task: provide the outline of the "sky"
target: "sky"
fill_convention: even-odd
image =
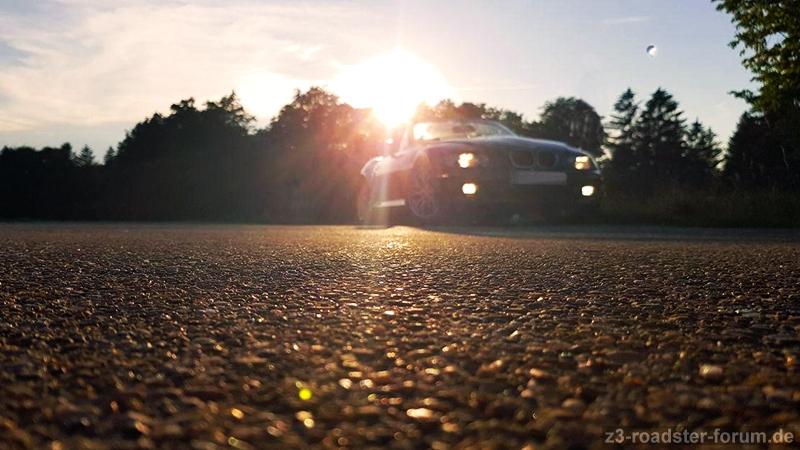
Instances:
[[[446,96],[458,101],[480,102],[521,112],[528,118],[537,119],[544,103],[559,96],[577,96],[591,103],[602,116],[608,116],[617,97],[630,86],[643,102],[658,86],[669,90],[680,103],[690,121],[699,118],[726,142],[746,104],[728,93],[751,85],[751,76],[741,65],[738,51],[727,46],[735,31],[729,17],[704,0],[635,0],[403,1],[111,0],[0,0],[0,146],[32,145],[38,147],[71,142],[75,148],[90,144],[99,159],[109,146],[115,146],[136,123],[189,96],[201,102],[220,98],[234,90],[263,126],[293,96],[293,90],[319,84],[341,95],[343,100],[360,107],[380,103],[380,90],[414,72],[414,84],[429,102]],[[400,77],[370,76],[377,65],[399,51],[411,62]],[[647,54],[648,45],[658,46],[655,58]]]

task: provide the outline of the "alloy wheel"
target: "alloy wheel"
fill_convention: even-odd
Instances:
[[[429,220],[437,216],[440,210],[440,206],[437,198],[429,163],[426,162],[417,164],[412,172],[408,201],[408,205],[409,209],[414,216],[423,220]]]

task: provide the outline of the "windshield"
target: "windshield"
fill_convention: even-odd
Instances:
[[[438,122],[424,122],[416,123],[413,128],[413,134],[414,140],[421,141],[431,141],[461,139],[469,139],[493,136],[512,136],[513,134],[510,130],[496,123],[480,121],[442,121]]]

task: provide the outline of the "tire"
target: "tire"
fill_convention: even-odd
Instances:
[[[433,173],[433,169],[429,160],[424,158],[416,162],[409,175],[408,185],[406,199],[406,208],[409,216],[416,224],[429,225],[442,223],[446,215],[446,209],[445,205],[442,201],[441,195]]]

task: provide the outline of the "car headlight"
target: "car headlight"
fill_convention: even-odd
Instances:
[[[464,168],[468,168],[473,167],[477,165],[478,161],[476,157],[473,153],[469,152],[459,153],[457,162],[459,167]]]
[[[588,156],[577,156],[575,159],[574,166],[576,170],[589,170],[593,168],[593,164],[591,158]]]

